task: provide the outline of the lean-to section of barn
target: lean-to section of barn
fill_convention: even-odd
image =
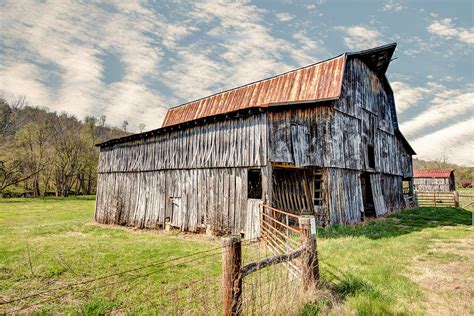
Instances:
[[[241,117],[173,130],[142,139],[117,144],[101,148],[99,166],[99,175],[96,212],[96,220],[101,223],[152,228],[162,226],[167,222],[184,230],[195,231],[209,225],[215,230],[239,232],[246,229],[247,191],[247,173],[249,167],[262,169],[266,163],[266,143],[267,131],[266,116],[262,113]],[[265,170],[263,170],[263,179],[265,182]]]

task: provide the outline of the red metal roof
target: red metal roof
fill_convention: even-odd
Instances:
[[[446,169],[448,170],[414,170],[414,178],[447,178],[451,176],[451,173],[455,170],[451,169]]]
[[[163,127],[174,125],[197,119],[235,111],[247,108],[260,107],[267,107],[273,104],[318,101],[338,98],[340,94],[344,67],[346,55],[342,55],[329,60],[292,71],[267,79],[226,91],[172,108],[168,111],[163,123]]]

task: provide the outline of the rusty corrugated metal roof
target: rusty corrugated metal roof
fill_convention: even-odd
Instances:
[[[453,169],[448,169],[444,170],[414,170],[414,178],[447,178],[451,176],[451,173],[455,170]]]
[[[163,127],[174,125],[197,119],[254,107],[267,107],[274,104],[297,102],[304,102],[325,100],[338,98],[340,94],[345,61],[345,54],[329,60],[292,71],[267,79],[249,84],[194,101],[172,108],[168,111],[163,123]]]

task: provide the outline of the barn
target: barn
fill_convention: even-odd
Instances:
[[[159,228],[167,224],[188,231],[209,230],[226,233],[242,233],[249,237],[258,234],[260,212],[258,207],[261,203],[295,214],[315,214],[321,225],[357,223],[367,218],[404,208],[403,185],[412,189],[412,157],[415,153],[399,129],[393,93],[385,74],[396,46],[395,43],[355,53],[348,53],[276,76],[222,92],[169,109],[161,128],[154,130],[108,141],[100,144],[97,198],[95,218],[98,223],[126,225],[144,228]]]
[[[414,185],[416,190],[421,191],[455,191],[455,182],[454,169],[448,169],[444,170],[414,170]]]

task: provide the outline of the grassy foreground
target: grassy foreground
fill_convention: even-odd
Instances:
[[[0,199],[0,301],[72,283],[173,259],[220,246],[218,241],[201,238],[190,240],[189,235],[174,232],[167,234],[147,231],[101,226],[93,223],[95,196],[88,197],[52,198],[36,199],[32,198]],[[220,273],[220,252],[215,251],[198,262],[184,263],[170,269],[161,269],[170,265],[160,265],[132,272],[120,277],[115,277],[99,282],[99,286],[119,281],[117,285],[103,287],[89,291],[97,283],[89,284],[78,289],[87,291],[78,295],[67,296],[26,310],[30,311],[49,313],[53,312],[89,314],[100,314],[120,308],[139,313],[148,314],[153,310],[156,294],[193,279]],[[10,305],[2,311],[9,311],[11,307],[21,307],[36,300],[28,300],[19,304]],[[147,277],[135,279],[135,277],[150,273]],[[131,279],[131,282],[120,282],[124,279]]]
[[[390,314],[472,314],[474,270],[474,238],[471,212],[461,209],[422,208],[393,214],[388,217],[356,226],[337,226],[319,230],[318,243],[320,266],[324,284],[318,299],[304,307],[300,312],[305,315],[324,314],[357,314],[361,315]],[[42,290],[173,258],[220,246],[219,240],[185,234],[133,230],[93,225],[94,197],[73,197],[64,199],[51,198],[39,199],[0,199],[0,301]],[[155,312],[153,298],[157,292],[197,277],[220,273],[220,258],[218,253],[214,256],[205,257],[198,263],[184,263],[172,269],[157,272],[136,281],[72,296],[68,296],[25,310],[46,313],[57,312],[87,314],[102,314],[114,310],[145,314]],[[11,310],[0,305],[0,313]]]

